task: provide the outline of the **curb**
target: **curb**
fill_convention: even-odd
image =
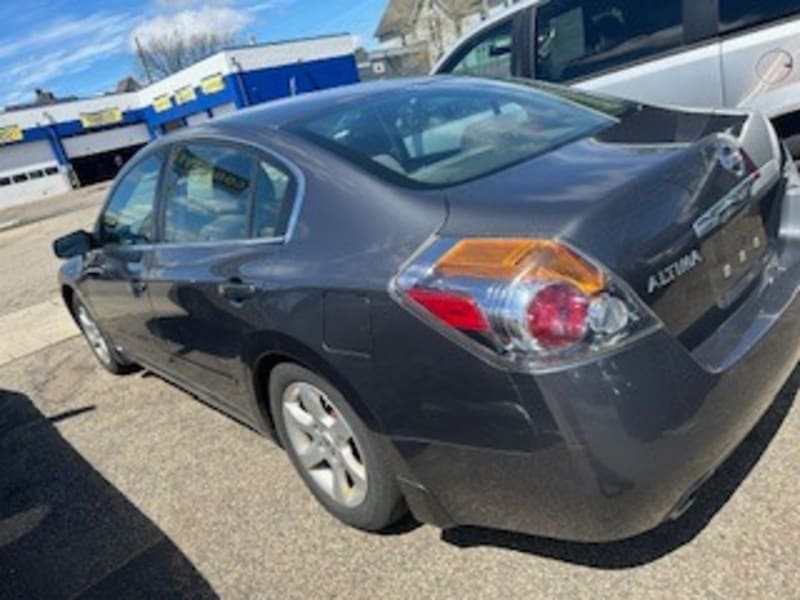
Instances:
[[[0,232],[14,228],[22,224],[21,219],[15,219],[3,222],[0,222]]]

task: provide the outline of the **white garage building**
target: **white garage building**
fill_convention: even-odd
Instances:
[[[64,192],[74,187],[110,179],[136,151],[151,140],[170,131],[229,113],[241,108],[287,96],[357,82],[358,77],[353,36],[340,35],[225,50],[137,92],[39,106],[0,113],[0,208]]]

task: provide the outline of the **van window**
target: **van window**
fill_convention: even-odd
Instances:
[[[781,18],[794,13],[800,13],[800,6],[796,0],[720,0],[720,26],[722,32],[728,32],[759,24]]]
[[[554,0],[538,9],[536,20],[536,75],[538,79],[556,82],[566,82],[600,73],[679,47],[683,41],[682,0],[660,0],[656,3],[637,0]]]
[[[501,78],[511,77],[512,40],[512,21],[508,20],[486,31],[456,53],[441,71],[461,75]]]

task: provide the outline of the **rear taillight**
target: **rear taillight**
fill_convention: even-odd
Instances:
[[[527,314],[529,332],[542,348],[560,348],[579,342],[585,337],[588,326],[588,308],[591,300],[578,289],[567,283],[555,283],[544,287],[537,292],[528,305]]]
[[[392,292],[401,303],[442,331],[487,357],[524,369],[532,370],[557,368],[588,357],[616,349],[658,326],[658,322],[624,284],[565,244],[549,240],[489,238],[435,238],[410,261],[392,283]]]

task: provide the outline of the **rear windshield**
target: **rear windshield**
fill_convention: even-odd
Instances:
[[[293,123],[287,128],[388,180],[419,187],[444,187],[483,177],[553,150],[577,139],[592,135],[616,123],[615,117],[545,91],[520,85],[483,82],[478,85],[444,85],[418,86],[360,100]]]

